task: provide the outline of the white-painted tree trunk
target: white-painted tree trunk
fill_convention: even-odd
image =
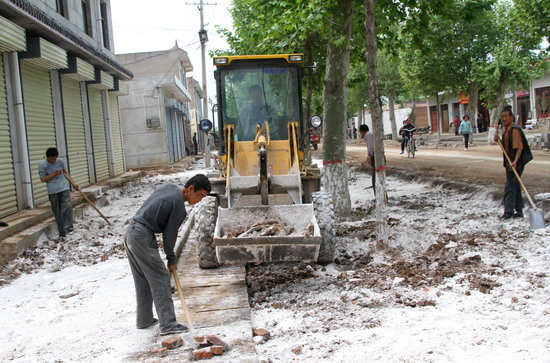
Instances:
[[[377,49],[376,38],[375,15],[374,16],[375,0],[365,0],[365,11],[366,17],[365,22],[366,36],[366,57],[368,73],[369,105],[371,111],[373,130],[375,142],[376,194],[376,225],[377,247],[382,248],[387,247],[395,247],[390,244],[389,237],[389,232],[387,204],[386,179],[386,166],[384,154],[384,134],[381,104],[379,94],[376,58]]]

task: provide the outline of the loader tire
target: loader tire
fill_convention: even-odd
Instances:
[[[215,197],[205,197],[197,207],[197,211],[195,217],[195,224],[197,237],[196,246],[196,252],[198,264],[201,268],[214,268],[219,266],[216,255],[214,243],[214,231],[216,223],[218,206]]]
[[[336,227],[334,209],[332,199],[328,193],[324,192],[316,192],[312,194],[312,202],[316,219],[319,225],[321,234],[323,239],[319,252],[318,263],[323,264],[327,264],[333,262],[335,249],[334,242]]]

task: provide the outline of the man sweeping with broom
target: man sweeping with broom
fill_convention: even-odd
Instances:
[[[133,218],[126,234],[124,242],[134,281],[136,291],[137,311],[136,325],[139,330],[160,323],[160,335],[165,335],[179,333],[186,331],[187,327],[177,322],[175,313],[170,284],[170,272],[177,270],[176,258],[174,250],[179,228],[186,216],[185,201],[192,205],[201,201],[211,190],[211,186],[207,177],[202,174],[197,174],[188,180],[184,188],[170,183],[157,187],[153,193],[144,203]],[[159,253],[155,233],[163,233],[163,245],[167,260],[168,270],[162,260]],[[154,303],[158,319],[153,317],[153,303]]]
[[[504,126],[504,131],[501,142],[497,131],[495,135],[495,140],[503,146],[504,160],[503,164],[506,169],[506,181],[503,200],[504,206],[504,214],[500,217],[502,221],[512,218],[522,218],[523,214],[524,202],[521,193],[520,177],[526,164],[533,159],[527,140],[520,126],[514,123],[514,116],[510,108],[506,107],[501,111],[501,120]]]

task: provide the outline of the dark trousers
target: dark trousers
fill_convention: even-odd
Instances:
[[[68,233],[73,229],[73,220],[71,199],[69,190],[67,190],[62,192],[48,195],[51,206],[56,222],[58,230],[60,236],[64,236]]]
[[[510,168],[506,168],[506,182],[504,192],[504,215],[513,215],[514,211],[518,213],[522,213],[524,206],[524,202],[521,193],[521,186],[519,181],[514,173]],[[517,173],[521,176],[524,169],[523,165],[518,165],[516,168]]]
[[[136,222],[132,222],[127,231],[124,242],[128,258],[134,281],[136,293],[137,313],[136,326],[147,326],[151,324],[153,317],[153,301],[158,316],[161,332],[168,331],[176,327],[177,323],[175,313],[170,284],[170,275],[167,268],[159,254],[157,241],[155,235],[145,226]]]
[[[194,145],[194,154],[197,155],[198,153],[198,145],[196,142]]]
[[[468,134],[463,134],[465,147],[467,150],[468,146],[469,137],[470,135]]]
[[[401,151],[404,152],[405,146],[408,144],[409,138],[408,136],[404,136],[402,139],[401,144]]]

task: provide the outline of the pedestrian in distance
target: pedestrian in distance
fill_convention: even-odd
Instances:
[[[471,133],[472,135],[472,126],[469,120],[469,119],[468,115],[465,115],[459,127],[459,134],[463,135],[464,141],[464,150],[468,152],[468,143],[470,136]]]
[[[453,119],[453,124],[454,128],[455,136],[457,136],[459,135],[458,131],[460,122],[460,120],[458,116],[455,116],[454,121]]]
[[[198,145],[197,136],[196,132],[195,132],[192,138],[192,140],[194,148],[194,154],[197,155],[198,153]]]
[[[531,151],[527,140],[520,126],[514,123],[514,115],[510,108],[504,108],[501,113],[501,120],[504,127],[504,132],[501,139],[502,144],[512,163],[510,165],[505,155],[503,155],[503,165],[506,169],[506,181],[503,200],[504,206],[504,213],[501,217],[502,221],[512,218],[522,218],[523,214],[524,202],[521,193],[521,186],[519,181],[512,169],[514,168],[520,177],[521,176],[527,163],[533,159]],[[499,136],[497,131],[494,140],[499,142]]]
[[[375,177],[375,173],[374,150],[374,138],[373,134],[369,132],[368,126],[364,124],[359,126],[359,131],[361,138],[365,140],[367,148],[367,159],[360,165],[364,166],[368,164],[372,167],[372,185],[374,193],[376,194]]]
[[[59,155],[58,149],[54,147],[50,147],[45,151],[46,160],[41,161],[39,165],[39,173],[40,181],[46,183],[47,186],[48,196],[58,229],[59,237],[62,238],[73,231],[73,212],[70,194],[70,185],[65,175],[70,176],[66,168],[64,160],[58,157]],[[78,185],[75,185],[76,190],[79,190]]]
[[[160,185],[155,190],[143,204],[133,218],[126,232],[124,243],[133,277],[136,292],[137,312],[136,325],[139,330],[160,323],[160,335],[174,334],[186,331],[187,327],[178,323],[176,319],[170,283],[170,271],[177,270],[176,259],[174,249],[179,229],[186,216],[185,202],[191,205],[198,203],[211,191],[211,186],[207,177],[202,174],[197,174],[188,180],[183,188],[171,183]],[[155,233],[163,233],[163,246],[167,261],[167,267],[163,262],[159,253]],[[153,317],[153,302],[154,304],[158,319]]]

